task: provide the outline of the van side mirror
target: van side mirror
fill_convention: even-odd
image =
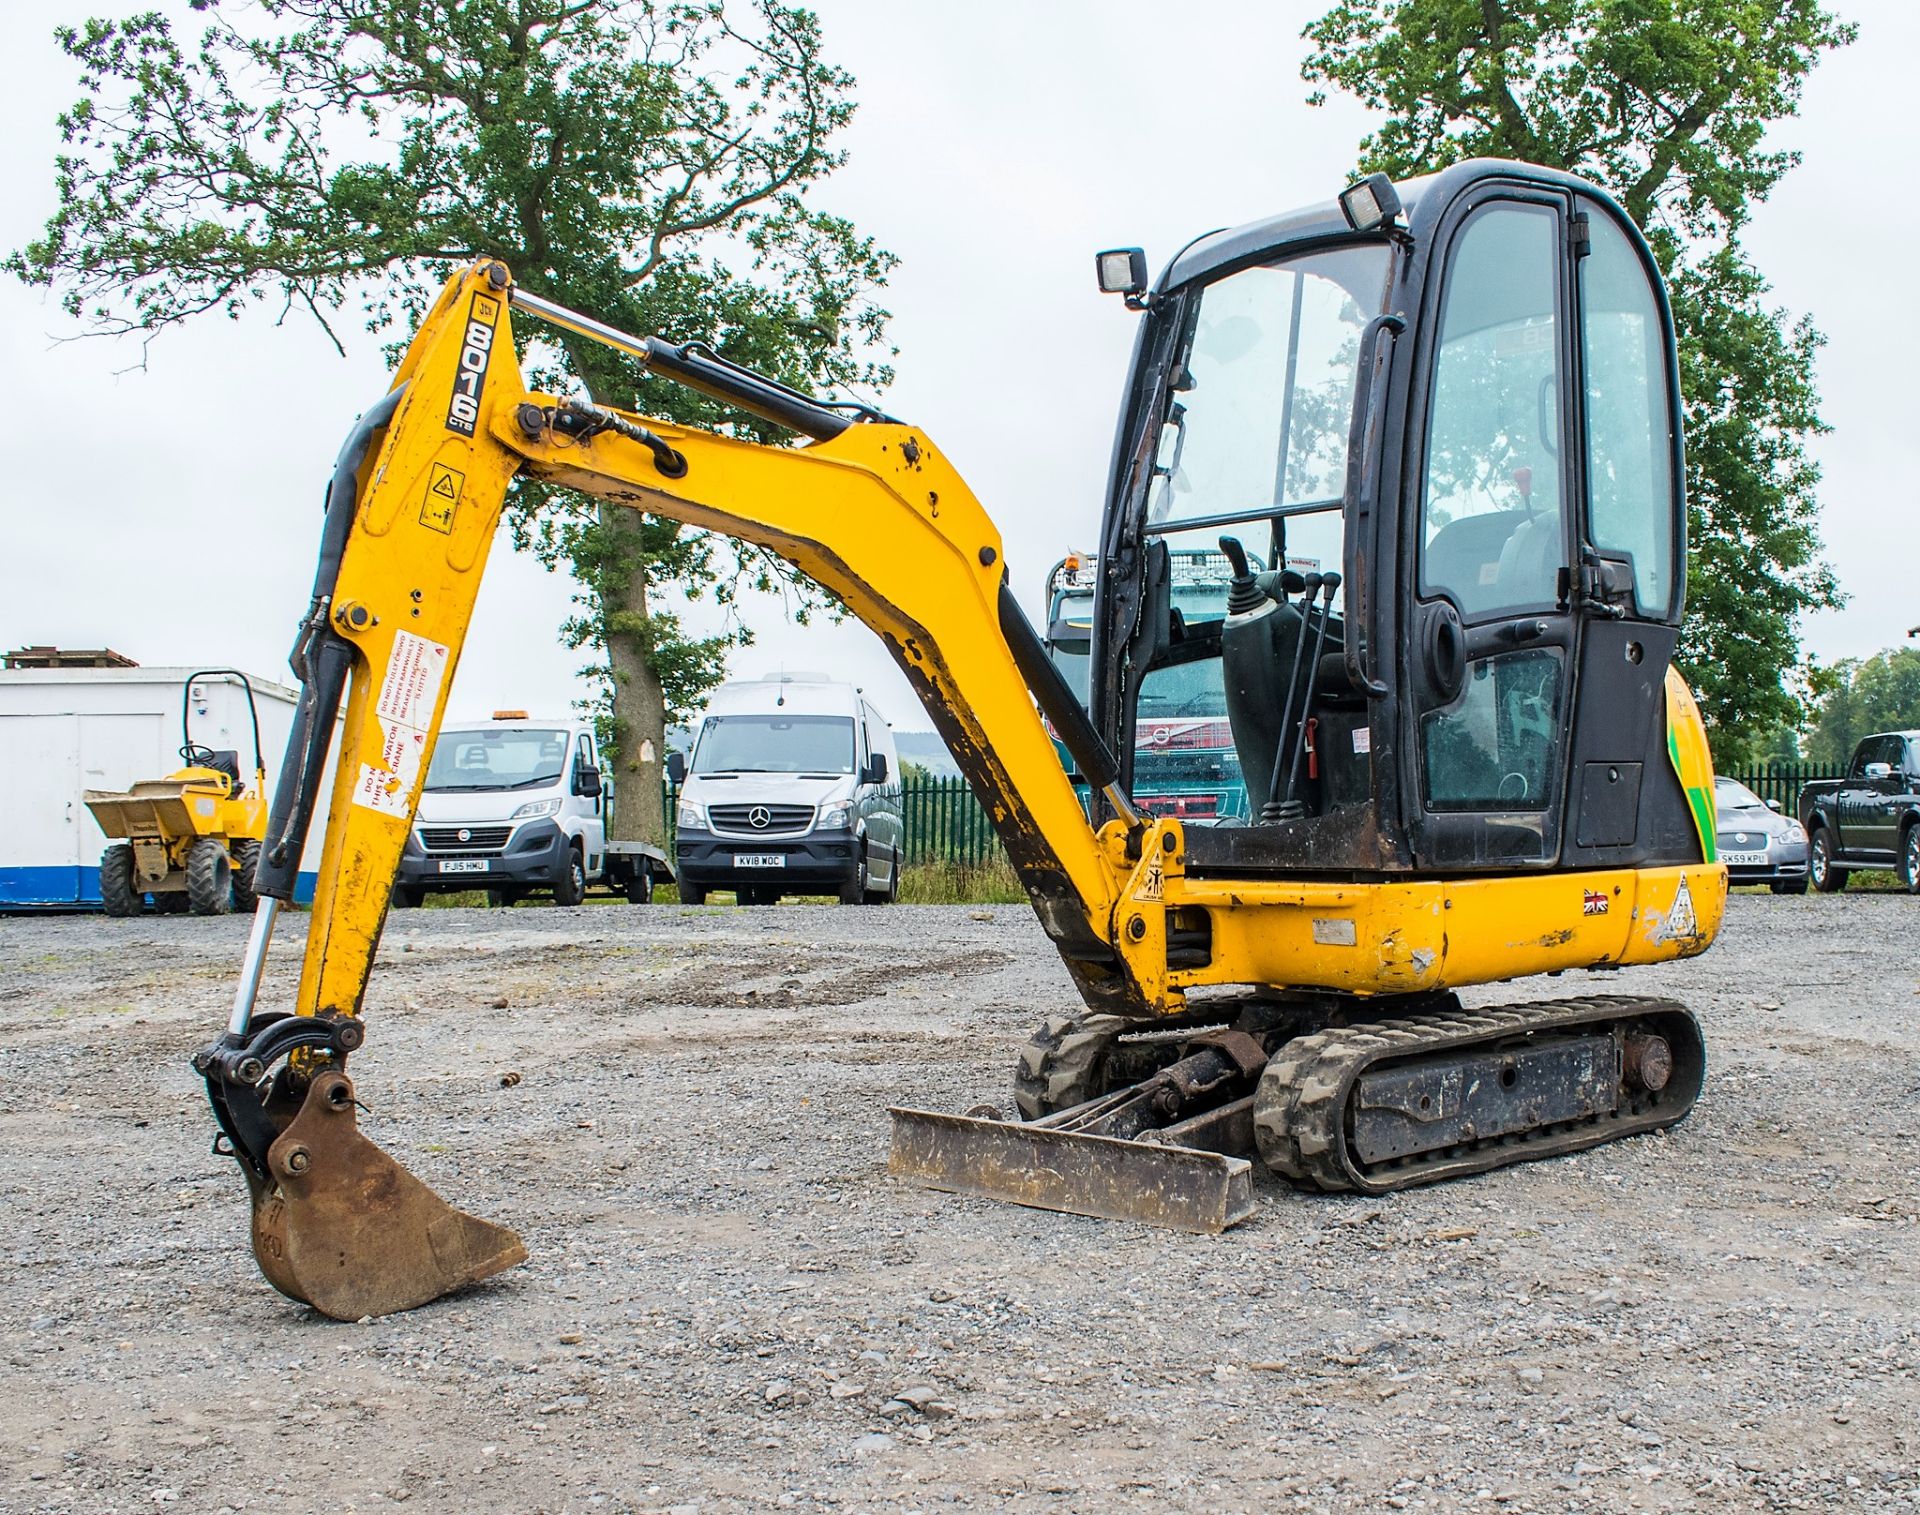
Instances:
[[[687,771],[685,754],[679,750],[669,751],[666,760],[666,771],[670,782],[677,787],[685,783]]]
[[[593,767],[582,766],[574,769],[573,792],[577,797],[596,798],[602,794],[602,784],[600,771]]]
[[[873,784],[885,784],[888,779],[888,764],[884,754],[876,752],[870,755],[866,782]]]

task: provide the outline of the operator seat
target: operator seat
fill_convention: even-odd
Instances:
[[[244,786],[236,749],[203,750],[199,755],[199,766],[227,776],[230,781],[230,796],[237,797],[243,792]]]

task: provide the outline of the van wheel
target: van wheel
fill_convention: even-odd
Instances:
[[[639,868],[637,877],[629,880],[624,887],[625,898],[629,903],[642,905],[652,903],[654,886],[653,874],[650,866],[642,862]]]
[[[869,877],[869,867],[864,848],[858,861],[852,878],[838,891],[838,902],[846,906],[866,903]]]
[[[1833,861],[1832,844],[1827,828],[1823,826],[1814,831],[1810,849],[1809,871],[1813,887],[1821,893],[1832,893],[1845,889],[1849,876],[1848,871],[1835,865]]]
[[[563,907],[572,907],[580,905],[585,897],[586,883],[583,858],[578,849],[570,849],[567,868],[563,877],[553,888],[553,898],[556,905]]]
[[[100,889],[103,911],[106,915],[119,918],[132,917],[140,914],[143,907],[142,895],[134,889],[134,854],[130,844],[114,844],[103,850],[100,862]]]
[[[192,913],[201,916],[229,914],[233,909],[232,863],[224,844],[210,836],[195,841],[189,850],[186,865],[187,895]]]
[[[233,877],[232,888],[234,909],[239,913],[253,914],[259,899],[255,889],[255,876],[261,848],[261,843],[250,839],[245,839],[232,844]]]
[[[690,882],[683,877],[678,883],[678,893],[681,904],[697,906],[707,903],[708,891],[707,886]]]

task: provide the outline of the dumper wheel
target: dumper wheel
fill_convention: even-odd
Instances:
[[[100,888],[103,912],[111,917],[132,917],[141,913],[143,906],[142,892],[136,891],[134,884],[134,858],[132,846],[126,844],[114,844],[103,850],[100,862]]]
[[[1022,1118],[1030,1120],[1081,1104],[1107,1091],[1109,1058],[1122,1033],[1132,1024],[1121,1016],[1052,1016],[1034,1034],[1022,1052],[1015,1073],[1015,1102]]]
[[[234,843],[231,850],[233,870],[232,893],[235,912],[252,914],[258,901],[254,885],[261,844],[250,838]]]
[[[225,845],[213,837],[202,837],[194,842],[188,853],[186,869],[187,895],[192,913],[201,916],[228,914],[233,910],[233,866]]]

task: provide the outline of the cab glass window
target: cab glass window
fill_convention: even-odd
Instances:
[[[1589,533],[1596,548],[1632,554],[1638,613],[1650,617],[1669,617],[1675,596],[1676,507],[1673,462],[1673,426],[1667,382],[1666,344],[1655,295],[1643,263],[1624,230],[1598,210],[1590,214],[1590,252],[1581,262],[1582,328],[1586,398]]]
[[[1448,593],[1468,621],[1558,604],[1560,570],[1567,561],[1560,484],[1561,347],[1558,320],[1559,218],[1544,206],[1507,203],[1477,211],[1455,242],[1446,284],[1430,414],[1423,523],[1422,588],[1428,594]]]
[[[1169,411],[1158,435],[1147,507],[1149,528],[1233,515],[1254,516],[1290,504],[1337,500],[1343,493],[1361,330],[1382,307],[1389,255],[1386,244],[1374,242],[1319,252],[1237,271],[1204,286],[1189,309]]]

